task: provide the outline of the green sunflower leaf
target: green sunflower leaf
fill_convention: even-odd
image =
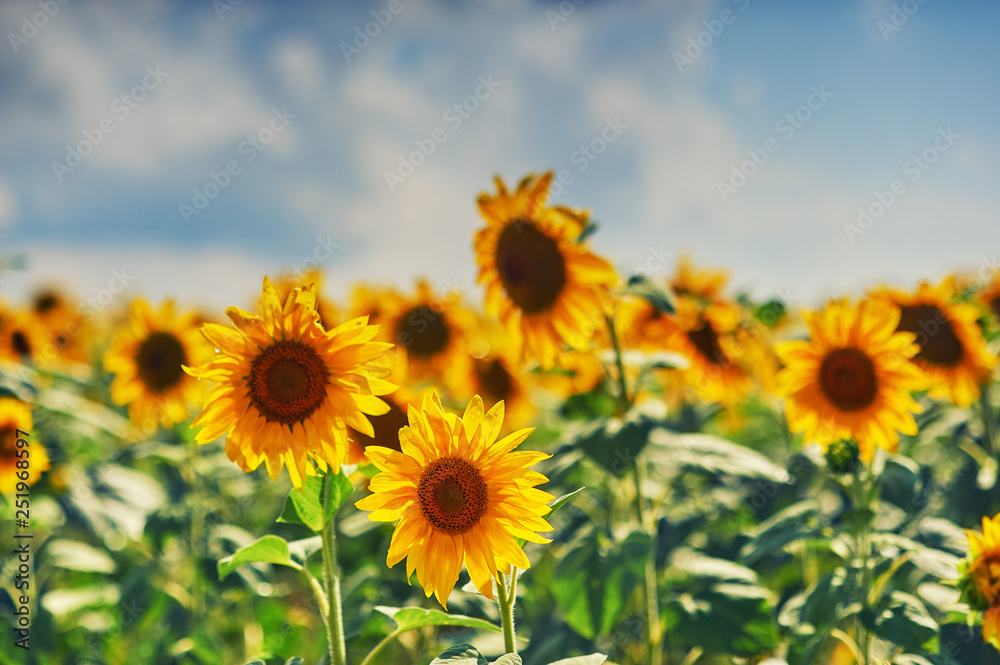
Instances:
[[[353,492],[353,486],[342,468],[339,473],[332,478],[329,497],[324,496],[324,480],[322,476],[305,478],[301,490],[292,489],[287,496],[282,512],[277,521],[283,523],[303,524],[315,533],[320,533],[333,517],[341,506]]]
[[[354,491],[353,485],[349,479],[348,472],[355,467],[346,469],[342,466],[337,476],[333,477],[330,486],[330,495],[322,497],[325,508],[326,520],[328,523],[332,519]]]
[[[302,568],[291,559],[288,543],[283,539],[274,535],[267,535],[247,546],[239,549],[233,554],[218,561],[218,568],[219,580],[223,579],[236,569],[248,563],[269,563],[283,565],[299,569]]]
[[[462,615],[451,614],[440,611],[415,607],[399,608],[384,606],[375,606],[375,610],[389,617],[397,626],[393,633],[399,633],[418,628],[430,626],[456,626],[496,632],[502,632],[500,627],[486,620]]]
[[[629,293],[643,298],[660,313],[674,313],[675,309],[672,302],[669,294],[646,276],[641,274],[635,274],[629,277],[625,291]]]
[[[549,511],[543,515],[543,519],[546,519],[570,501],[574,497],[587,488],[581,487],[556,499],[549,507]],[[523,548],[527,541],[522,538],[516,538],[518,546]]]
[[[489,665],[487,660],[473,646],[466,644],[458,644],[446,650],[431,662],[431,665]]]

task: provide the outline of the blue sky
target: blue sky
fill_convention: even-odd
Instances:
[[[471,235],[480,224],[474,202],[496,173],[513,182],[532,170],[566,172],[559,202],[589,208],[601,226],[592,244],[626,274],[644,266],[666,275],[678,253],[690,252],[701,265],[728,267],[735,286],[804,306],[884,280],[904,287],[950,270],[994,265],[1000,253],[1000,135],[996,112],[1000,105],[1000,3],[866,0],[820,3],[747,0],[712,2],[434,2],[402,0],[351,3],[273,3],[245,0],[219,12],[222,2],[52,3],[25,0],[0,3],[0,234],[0,252],[27,256],[28,270],[0,275],[0,293],[17,301],[37,283],[61,283],[83,299],[106,287],[114,269],[134,276],[124,294],[174,297],[211,307],[248,302],[262,279],[322,256],[329,295],[341,298],[356,279],[406,285],[422,275],[442,289],[458,286],[476,300]],[[435,151],[392,189],[385,179],[418,144],[432,142]],[[860,207],[876,210],[896,181],[900,193],[862,233],[851,232]],[[353,42],[374,13],[385,23],[362,49]],[[77,165],[66,153],[89,137],[101,139]],[[198,214],[183,214],[182,204],[194,208],[195,190],[216,194]],[[734,191],[719,193],[740,166],[753,173]],[[612,139],[590,160],[580,146],[602,147],[602,132]],[[448,110],[476,94],[463,118]],[[926,152],[935,162],[915,169],[911,159]],[[762,165],[743,164],[752,155],[767,154]]]

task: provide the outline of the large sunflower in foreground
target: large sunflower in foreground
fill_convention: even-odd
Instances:
[[[32,435],[32,419],[30,407],[25,403],[13,398],[0,398],[0,494],[14,493],[18,482],[23,480],[16,474],[26,472],[27,477],[23,481],[30,485],[39,479],[43,471],[49,469],[49,459],[45,448]],[[18,438],[23,438],[29,445],[18,448],[17,443]],[[28,436],[20,437],[17,430],[28,433]],[[17,468],[20,460],[23,468]],[[19,450],[28,452],[19,455]]]
[[[892,289],[879,289],[873,296],[891,303],[900,310],[899,330],[914,333],[920,350],[912,360],[926,373],[925,386],[932,397],[950,400],[958,406],[967,406],[980,397],[980,385],[988,380],[996,363],[996,357],[989,352],[977,323],[980,311],[972,304],[955,302],[955,277],[948,277],[935,287],[923,281],[914,294]]]
[[[433,593],[444,607],[464,563],[474,584],[486,596],[493,599],[492,579],[514,567],[527,570],[531,564],[516,541],[517,537],[542,544],[549,541],[536,533],[553,530],[543,517],[553,496],[534,486],[547,481],[545,476],[527,468],[550,455],[538,452],[513,451],[533,430],[524,428],[497,441],[504,417],[503,401],[485,413],[481,397],[474,396],[462,417],[444,411],[436,392],[426,393],[419,408],[415,404],[408,409],[409,425],[400,431],[401,452],[377,447],[366,448],[367,458],[381,470],[369,484],[373,494],[357,502],[358,509],[373,511],[369,519],[396,523],[386,562],[391,567],[406,557],[407,578],[415,572],[428,597]]]
[[[909,392],[921,388],[923,374],[909,359],[918,352],[912,333],[896,332],[899,317],[898,310],[873,301],[864,301],[854,307],[846,299],[832,302],[820,312],[802,312],[811,339],[785,342],[775,349],[785,366],[778,376],[779,391],[787,398],[786,415],[790,430],[805,431],[805,439],[825,445],[840,439],[854,438],[858,443],[862,460],[871,461],[877,446],[894,452],[898,446],[898,433],[916,434],[917,426],[912,414],[921,411]]]
[[[194,312],[177,313],[173,301],[165,300],[155,312],[144,299],[137,299],[131,305],[128,325],[122,326],[112,340],[103,360],[105,368],[116,375],[111,387],[112,400],[119,405],[128,405],[130,419],[135,426],[152,424],[153,429],[158,424],[168,427],[185,420],[188,416],[190,405],[197,403],[203,393],[198,381],[184,372],[183,366],[203,363],[211,356],[211,349],[199,333],[197,327],[198,315]]]
[[[982,632],[984,641],[1000,650],[1000,513],[991,519],[986,517],[982,517],[982,531],[966,530],[969,543],[969,552],[967,557],[960,565],[959,570],[960,574],[959,585],[962,591],[961,600],[968,603],[973,610],[984,611]]]
[[[594,255],[579,237],[588,224],[588,213],[561,206],[546,206],[553,175],[551,171],[540,177],[531,175],[521,181],[511,194],[501,179],[496,177],[497,195],[481,194],[478,199],[479,210],[488,225],[476,233],[474,244],[479,268],[478,281],[486,286],[485,303],[487,313],[502,320],[516,346],[538,361],[545,368],[551,367],[559,350],[565,345],[579,349],[586,349],[595,335],[605,328],[604,315],[609,303],[608,290],[618,281],[614,269],[607,261]]]
[[[389,407],[378,396],[390,393],[395,387],[383,378],[390,370],[380,360],[393,345],[372,340],[378,333],[378,327],[368,325],[365,317],[353,319],[326,332],[318,323],[316,292],[312,286],[292,289],[282,301],[270,281],[265,277],[262,302],[263,316],[252,315],[234,306],[225,311],[237,330],[210,323],[203,325],[202,333],[220,352],[205,365],[187,369],[189,374],[218,383],[207,395],[203,409],[192,425],[203,427],[195,439],[204,444],[226,433],[226,455],[249,473],[264,462],[273,480],[286,465],[293,484],[300,489],[304,476],[313,472],[309,458],[323,470],[329,465],[335,472],[348,454],[347,427],[372,436],[375,432],[366,416],[386,413]]]

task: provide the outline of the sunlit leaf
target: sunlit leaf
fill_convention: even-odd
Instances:
[[[288,543],[283,539],[274,535],[267,535],[249,545],[238,550],[233,554],[218,561],[218,572],[220,581],[241,566],[250,563],[268,563],[284,565],[292,567],[299,567],[291,560]]]

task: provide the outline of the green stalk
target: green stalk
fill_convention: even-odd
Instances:
[[[498,591],[497,595],[505,647],[505,653],[517,654],[514,623],[514,608],[516,597],[516,578],[517,569],[513,568],[510,577],[509,588],[505,580],[507,576],[500,572],[497,581]]]
[[[856,536],[856,543],[861,569],[860,599],[862,610],[867,606],[871,583],[870,546],[870,521],[866,521],[864,525],[860,527]],[[872,511],[871,500],[872,495],[862,474],[868,471],[867,467],[859,464],[855,469],[853,486],[854,492],[855,509],[865,508]],[[857,644],[863,658],[862,665],[870,665],[870,635],[864,626],[859,612],[856,616],[856,626]]]
[[[619,407],[622,413],[626,412],[631,404],[628,391],[622,355],[619,342],[612,318],[606,315],[605,317],[614,351],[619,381]]]
[[[659,623],[659,613],[658,590],[655,556],[656,552],[656,535],[650,525],[644,505],[642,491],[641,463],[637,460],[633,467],[633,476],[636,493],[635,506],[638,519],[643,530],[651,536],[651,543],[646,562],[645,569],[646,608],[648,631],[648,639],[650,654],[650,665],[661,665],[662,660],[661,631]]]
[[[343,621],[340,581],[336,560],[336,522],[335,517],[329,520],[322,532],[322,547],[324,571],[325,594],[328,601],[328,611],[325,617],[329,643],[330,661],[331,665],[343,665],[346,661],[346,650]],[[324,495],[329,496],[331,489],[331,475],[328,471],[324,478]]]
[[[984,425],[984,434],[986,442],[985,450],[991,457],[995,455],[995,446],[996,430],[989,391],[989,383],[984,383],[980,388],[981,393],[980,398],[981,413]]]
[[[644,503],[642,489],[641,464],[639,460],[634,460],[632,471],[636,490],[635,504],[637,517],[643,530],[651,536],[651,544],[645,567],[646,608],[650,657],[650,665],[661,665],[662,659],[661,633],[659,621],[659,609],[657,575],[655,562],[656,544],[656,535],[650,523]],[[614,352],[619,381],[619,407],[623,415],[629,409],[631,404],[620,345],[612,317],[605,316]]]
[[[190,551],[194,564],[192,568],[192,586],[191,590],[192,604],[191,612],[195,621],[201,621],[205,604],[205,593],[204,584],[201,574],[201,559],[203,555],[204,526],[205,518],[204,504],[201,498],[201,485],[199,475],[197,471],[198,453],[198,443],[192,438],[188,443],[189,486],[191,487],[190,499],[191,503],[190,528]]]

